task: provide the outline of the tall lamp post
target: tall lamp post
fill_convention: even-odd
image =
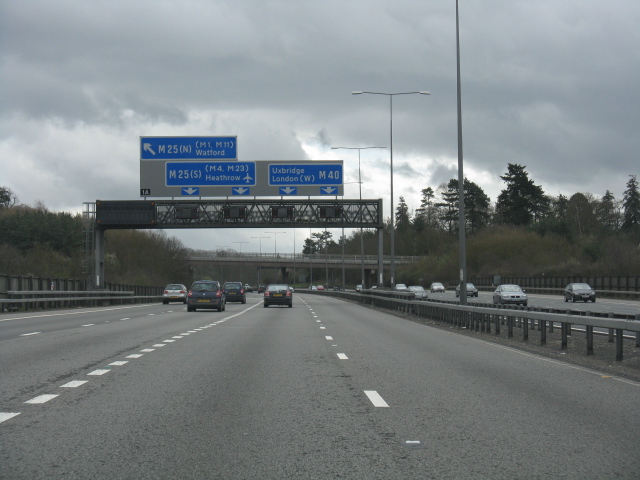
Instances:
[[[274,262],[277,256],[277,235],[279,234],[283,234],[287,233],[283,231],[280,231],[276,232],[263,232],[265,233],[274,235]],[[276,281],[277,279],[277,266],[276,268]],[[283,283],[284,281],[284,275],[283,273]]]
[[[466,225],[464,205],[464,189],[463,156],[462,128],[461,109],[461,86],[460,63],[459,19],[458,0],[456,0],[456,40],[457,62],[457,121],[458,133],[458,169],[459,213],[459,234],[460,292],[460,302],[463,306],[467,304],[467,278],[466,255]]]
[[[395,283],[395,228],[394,223],[395,211],[393,185],[393,119],[392,121],[393,113],[393,97],[399,95],[408,95],[413,94],[430,95],[429,91],[402,92],[396,93],[373,92],[359,91],[352,91],[353,95],[367,94],[378,95],[385,95],[389,97],[390,113],[390,199],[391,203],[390,208],[391,213],[390,252],[391,257],[390,274],[390,283],[392,288]]]
[[[362,193],[361,166],[361,150],[366,149],[382,149],[387,147],[377,146],[370,146],[368,147],[330,147],[333,149],[341,149],[358,150],[358,176],[359,192],[359,196],[360,202],[362,199]],[[362,288],[365,288],[366,283],[365,280],[364,257],[364,248],[363,229],[361,226],[360,231],[361,261],[361,282]]]
[[[271,237],[265,237],[262,236],[258,237],[250,237],[253,238],[259,239],[259,250],[260,262],[261,260],[262,255],[261,244],[261,240],[264,239],[268,239]],[[261,283],[261,268],[262,267],[258,266],[258,287]]]
[[[240,241],[236,242],[233,242],[231,243],[240,244],[240,252],[239,252],[241,255],[242,251],[242,244],[247,244],[251,242],[245,241]]]

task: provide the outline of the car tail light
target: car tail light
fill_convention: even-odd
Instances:
[[[218,290],[216,293],[216,297],[221,297],[222,295],[221,291]]]
[[[287,290],[286,295],[288,297],[292,296],[291,295],[291,291]]]
[[[164,293],[165,294],[169,293],[168,290],[164,290],[163,294]]]
[[[190,298],[192,295],[192,290],[189,290],[188,295]]]
[[[240,293],[243,294],[244,294],[244,289],[240,289]]]
[[[181,290],[180,293],[183,294],[187,292],[185,290]]]
[[[264,294],[265,297],[268,297],[269,296],[269,292],[267,291],[265,291]]]

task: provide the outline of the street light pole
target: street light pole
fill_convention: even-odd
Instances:
[[[250,237],[253,238],[259,239],[259,250],[260,262],[261,260],[262,255],[261,246],[261,240],[264,239],[268,239],[272,237]],[[261,283],[261,268],[262,267],[258,266],[258,287]]]
[[[377,95],[385,95],[389,97],[390,103],[390,198],[391,205],[390,206],[391,216],[390,220],[391,224],[390,239],[390,252],[391,260],[390,282],[392,289],[395,282],[395,224],[394,226],[395,209],[394,203],[393,180],[393,105],[392,100],[395,95],[408,95],[413,94],[430,95],[430,92],[426,91],[403,92],[395,93],[373,92],[357,91],[353,91],[352,95],[368,94]]]
[[[277,256],[277,235],[279,234],[283,234],[287,233],[283,231],[280,231],[276,232],[265,232],[263,233],[273,234],[274,236],[274,262]],[[277,279],[277,266],[276,268],[276,281]],[[284,273],[283,276],[283,283],[285,279],[284,278]]]
[[[361,150],[366,149],[382,149],[387,147],[379,146],[369,146],[367,147],[330,147],[333,149],[343,149],[358,150],[358,174],[359,194],[359,198],[361,202],[362,196],[361,163]],[[364,246],[363,229],[361,226],[360,231],[361,262],[361,283],[363,289],[366,285],[365,277],[364,260]]]
[[[458,181],[459,203],[459,238],[460,286],[460,304],[467,305],[467,278],[466,255],[466,225],[464,205],[464,199],[465,195],[464,188],[463,155],[462,130],[461,107],[461,90],[460,57],[459,24],[458,0],[456,0],[456,38],[457,60],[457,97],[458,143]]]
[[[247,244],[251,242],[243,241],[239,241],[237,242],[231,242],[233,243],[240,244],[240,255],[242,252],[242,244]]]

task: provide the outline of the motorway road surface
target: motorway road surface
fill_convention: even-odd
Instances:
[[[260,295],[250,294],[246,305],[228,303],[226,312],[187,312],[182,304],[158,304],[0,315],[0,479],[274,479],[297,478],[321,479],[564,478],[638,478],[640,470],[640,384],[420,324],[333,298],[295,294],[293,308],[262,308]]]

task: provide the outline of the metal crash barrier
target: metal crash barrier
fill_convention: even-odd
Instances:
[[[542,311],[533,307],[504,306],[484,304],[461,305],[456,302],[447,303],[440,301],[417,301],[412,298],[415,294],[378,289],[371,289],[358,293],[331,291],[298,290],[299,293],[327,295],[372,306],[410,314],[455,327],[488,334],[501,335],[504,327],[508,338],[514,338],[514,328],[521,329],[522,341],[528,341],[532,332],[537,330],[540,334],[540,344],[545,345],[547,341],[547,333],[553,333],[555,328],[560,328],[562,349],[568,348],[568,337],[575,331],[574,326],[584,326],[587,340],[587,355],[594,355],[594,335],[609,335],[609,341],[616,341],[616,360],[622,362],[624,339],[635,341],[635,348],[640,347],[640,314],[625,318],[615,318],[611,312],[605,317],[589,314],[575,314],[568,309],[565,313]],[[608,333],[596,332],[594,328],[606,329]],[[632,336],[625,335],[624,331],[636,333]]]

